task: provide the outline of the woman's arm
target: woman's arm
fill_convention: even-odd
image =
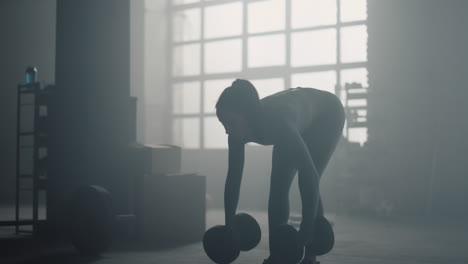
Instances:
[[[229,146],[228,171],[226,180],[225,185],[224,200],[225,216],[225,222],[226,226],[230,226],[232,220],[235,215],[239,198],[240,187],[241,183],[244,164],[244,142],[236,141],[232,136],[228,136],[228,142]]]

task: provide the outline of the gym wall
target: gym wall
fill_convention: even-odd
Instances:
[[[395,209],[406,214],[429,214],[468,215],[468,208],[465,203],[468,199],[466,169],[468,157],[468,120],[465,100],[468,96],[468,89],[466,79],[468,55],[466,49],[468,42],[466,31],[468,20],[466,13],[468,2],[461,0],[440,1],[436,0],[420,0],[410,1],[402,0],[390,1],[368,0],[369,14],[369,79],[372,92],[369,102],[370,133],[368,146],[370,170],[376,172],[368,177],[378,177],[381,188],[395,204]]]
[[[0,203],[14,202],[15,180],[16,126],[16,85],[24,80],[24,72],[27,66],[33,65],[38,68],[38,80],[50,84],[55,82],[55,44],[56,0],[43,0],[39,1],[25,0],[1,0],[0,5],[0,110],[0,124],[1,128],[0,137]]]

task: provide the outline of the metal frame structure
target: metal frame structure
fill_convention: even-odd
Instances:
[[[17,87],[17,109],[16,142],[16,166],[15,189],[15,220],[0,221],[0,226],[15,226],[15,233],[35,233],[37,225],[46,219],[39,219],[39,192],[46,191],[46,172],[43,161],[46,157],[40,154],[40,150],[46,150],[47,148],[45,139],[47,136],[45,131],[47,115],[46,113],[41,113],[41,107],[47,107],[48,89],[41,89],[40,84],[38,82],[29,84],[19,84]],[[21,210],[21,194],[24,192],[32,192],[32,219],[23,219],[20,214]],[[24,131],[22,127],[23,114],[22,109],[25,107],[32,107],[32,130],[28,131]],[[26,150],[32,150],[32,164],[29,164],[31,169],[31,173],[23,173],[22,169],[24,165],[23,158],[23,153]],[[32,180],[31,185],[24,188],[22,181],[28,179]],[[23,102],[22,98],[26,95],[32,95],[28,102]],[[32,226],[32,230],[21,230],[19,226]],[[29,137],[29,141],[24,139]],[[31,144],[23,143],[26,141]]]

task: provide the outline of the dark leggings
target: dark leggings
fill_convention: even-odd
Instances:
[[[337,99],[336,103],[329,105],[327,113],[317,120],[310,129],[306,130],[303,134],[303,137],[320,178],[325,169],[341,137],[345,119],[345,115],[341,102]],[[289,216],[289,192],[291,184],[298,170],[294,167],[294,161],[288,153],[275,146],[273,149],[273,159],[268,212],[270,247],[271,249],[273,230],[282,224],[287,224]],[[299,171],[298,182],[302,203],[304,207],[304,200],[310,197],[311,190],[301,183],[302,177],[311,177],[308,175],[302,175]],[[324,212],[321,199],[319,194],[319,202],[316,215],[322,217]]]

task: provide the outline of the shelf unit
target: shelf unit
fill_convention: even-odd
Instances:
[[[47,145],[48,119],[48,104],[50,85],[42,89],[39,82],[28,84],[19,84],[17,87],[17,105],[16,112],[17,116],[16,135],[16,166],[15,189],[15,216],[14,220],[4,221],[0,221],[0,226],[15,226],[15,234],[30,233],[35,234],[38,225],[46,219],[40,219],[39,212],[40,200],[40,193],[43,192],[46,198],[47,184],[47,153],[48,149]],[[27,202],[22,201],[29,192],[32,199]],[[23,217],[23,213],[31,209],[29,216]],[[25,226],[31,226],[33,229],[19,229]]]
[[[346,93],[346,103],[345,110],[346,108],[347,125],[346,127],[347,131],[347,135],[349,135],[349,129],[354,128],[364,128],[368,127],[368,93],[368,87],[364,87],[358,83],[346,83],[344,88]]]

